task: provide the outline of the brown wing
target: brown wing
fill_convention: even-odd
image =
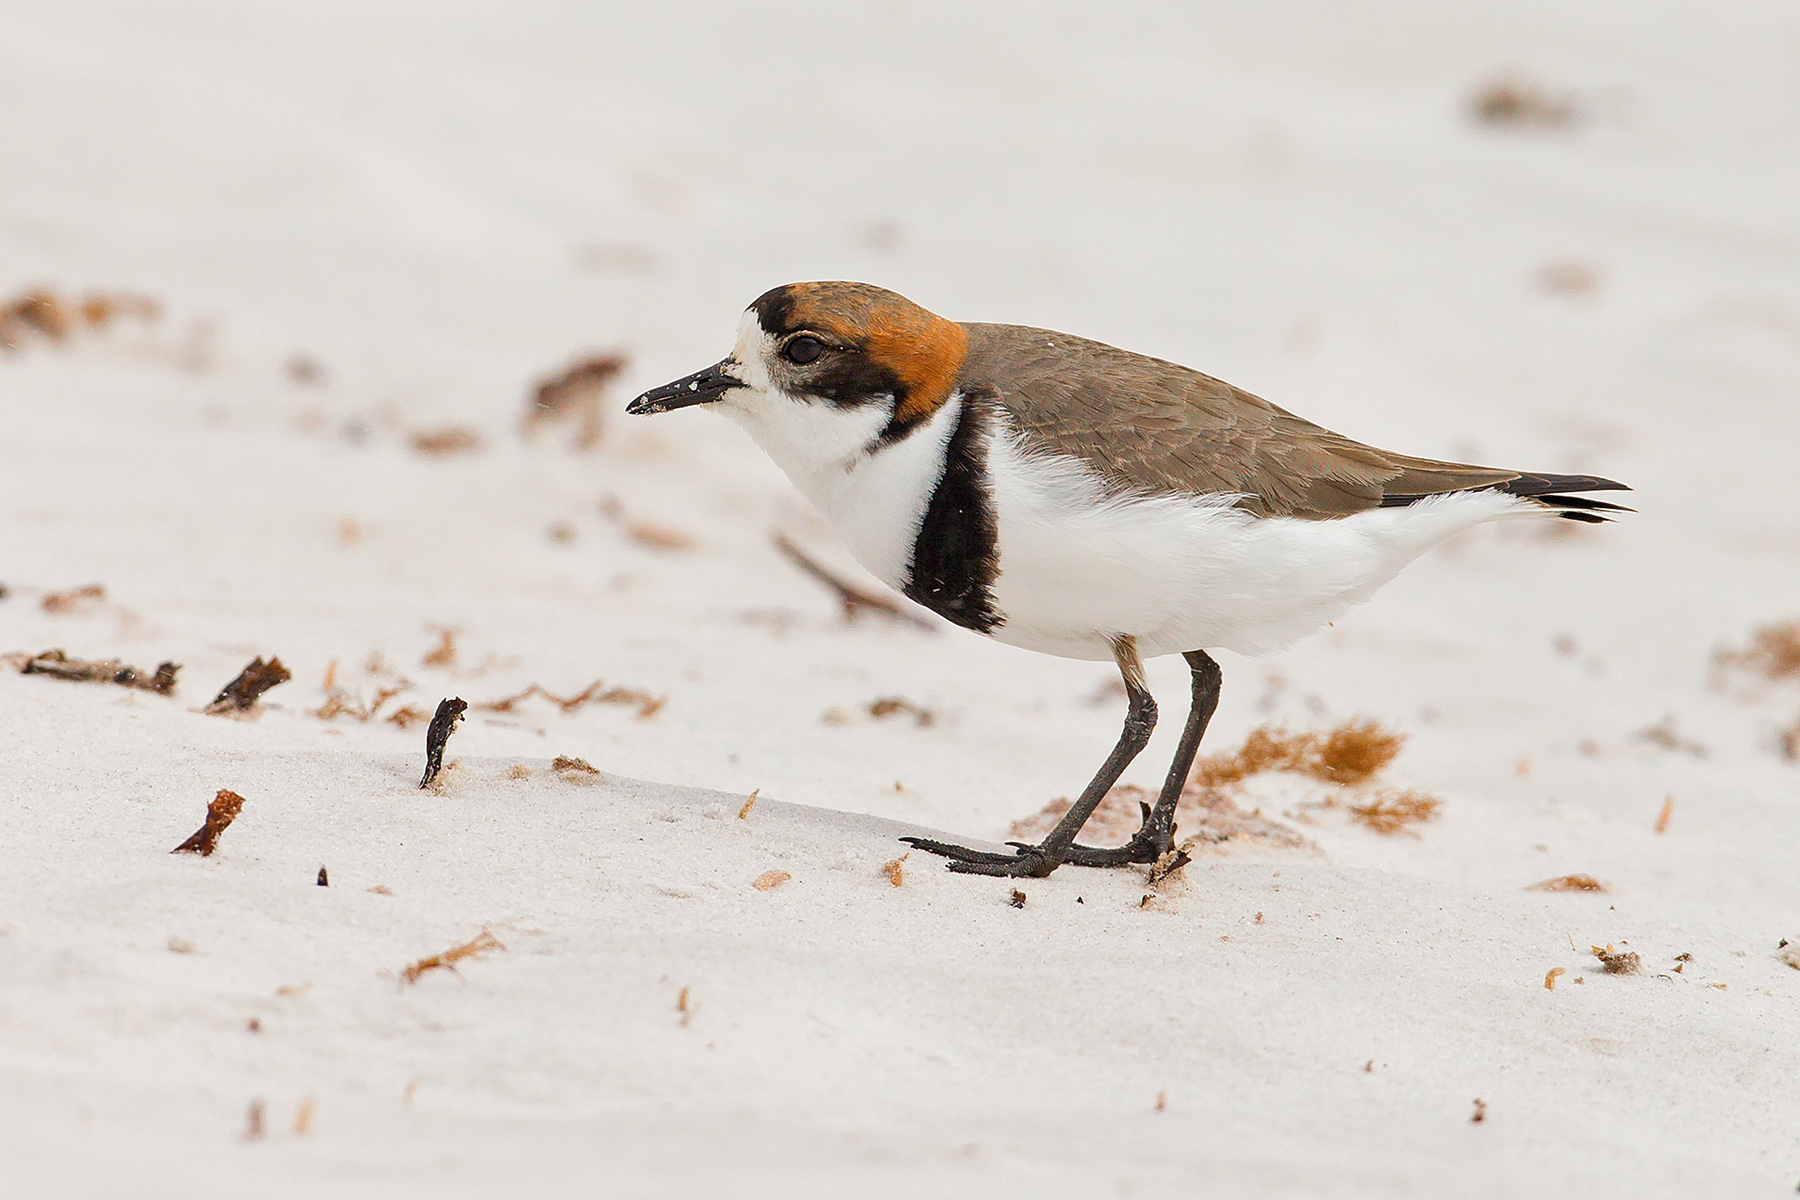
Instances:
[[[969,348],[960,383],[991,393],[1025,432],[1068,454],[1089,460],[1114,487],[1140,492],[1242,493],[1240,506],[1259,515],[1327,519],[1427,495],[1492,486],[1519,478],[1519,472],[1428,460],[1381,451],[1317,426],[1249,393],[1191,369],[1057,332],[1005,325],[968,324]]]

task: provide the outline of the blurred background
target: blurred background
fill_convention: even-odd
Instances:
[[[634,393],[720,358],[742,307],[766,288],[800,278],[856,278],[892,287],[945,316],[1060,328],[1201,368],[1359,439],[1417,454],[1616,476],[1636,486],[1640,517],[1597,531],[1490,531],[1421,565],[1348,622],[1272,667],[1228,662],[1223,738],[1272,715],[1303,722],[1363,709],[1416,728],[1420,772],[1503,795],[1523,743],[1571,790],[1594,782],[1579,743],[1619,744],[1705,685],[1713,651],[1795,606],[1800,528],[1790,497],[1800,366],[1800,14],[1790,5],[1495,3],[1083,4],[145,3],[0,4],[1,565],[9,650],[78,643],[94,655],[181,656],[195,681],[228,678],[247,650],[284,652],[297,674],[286,703],[310,711],[376,654],[418,676],[449,627],[463,654],[435,666],[489,670],[495,693],[535,682],[571,694],[597,675],[671,698],[660,717],[631,726],[624,712],[489,722],[463,748],[508,753],[547,737],[653,779],[747,788],[780,778],[789,798],[1002,830],[1004,819],[1078,784],[1113,736],[1104,669],[1038,660],[955,633],[840,624],[833,599],[768,544],[777,529],[848,571],[829,533],[735,429],[697,412],[635,425],[617,412]],[[937,733],[835,728],[819,717],[894,692],[946,715]],[[1683,728],[1761,748],[1788,713],[1696,703]],[[572,371],[575,420],[522,427],[538,388]],[[107,599],[59,615],[38,598],[92,582]],[[1183,690],[1178,665],[1157,664],[1159,687]]]

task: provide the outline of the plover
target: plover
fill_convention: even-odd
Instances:
[[[708,368],[637,397],[626,411],[646,415],[705,403],[737,421],[825,516],[854,555],[878,578],[949,621],[1002,642],[1067,658],[1115,661],[1129,700],[1117,746],[1059,824],[1041,842],[998,854],[918,837],[904,840],[949,859],[951,870],[998,876],[1046,876],[1064,862],[1097,867],[1156,861],[1173,843],[1175,807],[1219,695],[1221,672],[1208,649],[1267,654],[1319,629],[1373,593],[1422,552],[1475,525],[1501,518],[1538,515],[1594,523],[1626,508],[1579,494],[1625,487],[1601,477],[1531,473],[1422,459],[1365,446],[1198,371],[1067,334],[1023,326],[950,322],[883,288],[852,282],[807,282],[771,289],[744,311],[732,355]],[[1148,740],[1158,711],[1144,680],[1143,658],[1180,652],[1191,668],[1191,711],[1157,801],[1126,845],[1104,849],[1075,843],[1083,824]]]

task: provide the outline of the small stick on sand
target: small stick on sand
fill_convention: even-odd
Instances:
[[[152,674],[148,675],[115,659],[102,661],[73,659],[60,649],[51,649],[27,660],[20,668],[21,674],[42,674],[63,680],[111,683],[168,696],[173,692],[179,665],[172,662],[160,663]]]
[[[265,662],[259,655],[221,690],[205,710],[208,714],[219,715],[231,712],[244,712],[254,707],[261,694],[291,679],[291,674],[276,656]]]
[[[890,619],[928,630],[935,629],[929,621],[907,610],[888,598],[855,586],[809,556],[784,534],[777,531],[773,536],[775,546],[807,574],[824,584],[835,593],[840,603],[845,622],[852,622],[866,609]]]
[[[1672,816],[1674,804],[1673,797],[1667,796],[1654,826],[1654,830],[1659,834],[1665,833],[1669,826]]]
[[[208,857],[214,852],[219,838],[223,832],[236,818],[245,802],[244,797],[227,789],[220,789],[209,804],[202,827],[186,840],[175,848],[171,853],[193,853]]]
[[[444,748],[452,732],[468,707],[467,703],[459,698],[447,698],[440,702],[428,728],[426,742],[426,766],[419,787],[424,790],[436,779],[442,768]]]
[[[760,787],[749,795],[741,807],[737,815],[739,820],[747,820],[756,805],[760,792]]]

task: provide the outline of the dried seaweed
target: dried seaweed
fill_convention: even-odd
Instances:
[[[1556,892],[1580,891],[1585,892],[1605,892],[1609,890],[1597,878],[1588,874],[1571,874],[1563,876],[1546,879],[1528,886],[1525,890]]]
[[[212,854],[222,833],[238,816],[245,801],[244,797],[228,789],[219,789],[215,797],[209,804],[203,826],[170,853],[193,853],[204,857]]]
[[[737,815],[739,820],[747,820],[757,804],[760,793],[760,787],[751,793],[740,808]]]
[[[845,624],[853,623],[863,612],[872,612],[887,619],[933,631],[936,627],[927,619],[902,607],[898,602],[854,585],[816,561],[784,534],[777,532],[771,536],[777,548],[807,574],[828,587],[838,598]]]
[[[473,958],[492,951],[505,951],[506,947],[485,928],[476,937],[467,942],[440,953],[423,958],[402,969],[401,977],[403,984],[412,984],[429,971],[443,969],[456,973],[456,964],[466,959]]]
[[[0,304],[0,351],[14,351],[22,348],[28,339],[34,336],[50,342],[61,342],[79,330],[101,331],[121,316],[132,316],[151,322],[161,315],[160,305],[149,297],[119,292],[95,292],[78,301],[47,288],[37,288],[22,293]]]
[[[1674,801],[1672,796],[1667,796],[1665,800],[1653,827],[1655,832],[1659,834],[1667,832],[1671,821],[1674,808]]]
[[[345,714],[365,723],[374,718],[385,703],[409,689],[411,685],[403,681],[399,684],[380,687],[366,703],[359,695],[342,689],[328,688],[326,702],[313,712],[314,717],[329,720]]]
[[[1551,95],[1539,85],[1523,80],[1500,77],[1479,88],[1471,102],[1471,114],[1478,123],[1516,127],[1559,128],[1575,123],[1581,112],[1572,97]]]
[[[1351,816],[1379,834],[1415,833],[1409,826],[1435,819],[1442,805],[1441,800],[1424,793],[1409,789],[1383,789],[1367,804],[1347,806]]]
[[[446,426],[435,429],[415,431],[409,435],[408,443],[415,452],[428,457],[442,457],[479,451],[484,447],[485,441],[480,433],[462,426]]]
[[[564,371],[544,379],[536,385],[523,420],[524,431],[528,434],[549,423],[569,423],[575,426],[574,446],[584,450],[598,446],[604,433],[605,411],[602,402],[612,382],[628,365],[628,357],[620,351],[610,351],[579,360]]]
[[[1546,990],[1555,990],[1556,980],[1567,973],[1565,968],[1561,967],[1553,967],[1546,974],[1543,985]]]
[[[47,612],[61,614],[79,611],[105,598],[106,594],[104,584],[90,584],[60,591],[47,593],[41,600],[41,607]]]
[[[603,680],[596,680],[581,692],[569,697],[559,697],[535,683],[519,693],[494,701],[472,705],[474,711],[509,713],[518,704],[534,696],[540,696],[558,707],[565,713],[572,712],[590,703],[635,706],[639,709],[635,716],[641,720],[655,715],[667,702],[667,696],[656,696],[642,689],[623,687],[603,688]]]
[[[779,886],[792,878],[791,874],[785,871],[777,869],[771,869],[758,876],[752,883],[753,887],[760,891],[768,891]]]
[[[440,702],[428,728],[426,742],[426,764],[423,776],[418,786],[421,790],[429,787],[442,770],[444,750],[448,739],[469,706],[461,698],[447,698]]]
[[[71,658],[62,649],[52,649],[26,659],[20,667],[21,674],[41,674],[64,680],[109,683],[167,696],[173,693],[180,665],[172,662],[162,662],[152,673],[147,674],[116,659],[100,661]]]
[[[904,878],[904,864],[909,856],[910,852],[884,864],[882,870],[892,886],[897,888],[903,886]]]
[[[565,780],[579,780],[583,782],[599,782],[602,778],[602,773],[585,760],[577,757],[559,755],[552,762],[552,769],[559,773]]]
[[[883,697],[870,702],[868,706],[869,715],[873,718],[880,719],[902,714],[911,716],[919,727],[930,727],[936,722],[936,715],[932,710],[901,697]]]
[[[1020,889],[1014,888],[1011,891],[1008,903],[1010,907],[1017,909],[1022,909],[1026,906],[1028,899],[1027,894]]]
[[[1641,972],[1641,958],[1637,953],[1623,950],[1615,950],[1610,943],[1603,948],[1599,946],[1591,946],[1591,953],[1600,961],[1603,971],[1608,974],[1636,974]]]
[[[1638,731],[1634,735],[1636,740],[1665,749],[1689,754],[1697,758],[1705,758],[1708,753],[1707,746],[1693,739],[1682,736],[1677,729],[1675,714],[1668,714],[1662,721]]]
[[[1373,720],[1353,718],[1323,733],[1313,732],[1292,733],[1284,728],[1264,725],[1252,731],[1236,753],[1202,757],[1197,761],[1190,778],[1203,786],[1219,787],[1238,782],[1260,772],[1272,770],[1295,771],[1326,782],[1349,786],[1366,782],[1392,762],[1404,744],[1405,735],[1390,730]]]
[[[456,639],[458,630],[448,627],[429,627],[439,635],[439,642],[421,658],[423,666],[448,669],[455,666],[457,654]]]
[[[1301,850],[1313,848],[1308,840],[1286,826],[1263,816],[1259,810],[1250,813],[1240,809],[1223,789],[1190,783],[1179,798],[1176,810],[1176,826],[1193,835],[1186,844],[1190,849],[1201,845],[1248,844],[1285,849]],[[1084,827],[1084,838],[1103,844],[1122,844],[1139,828],[1142,808],[1156,798],[1152,791],[1136,785],[1120,784],[1111,789]],[[1046,835],[1071,807],[1067,797],[1052,801],[1036,814],[1013,823],[1009,834],[1014,838],[1034,841]]]
[[[1741,650],[1720,649],[1714,653],[1715,666],[1752,672],[1772,681],[1783,682],[1800,678],[1800,621],[1761,626],[1753,631],[1749,644]]]
[[[253,708],[262,694],[291,679],[291,674],[276,656],[265,662],[259,655],[221,690],[204,711],[216,715],[232,712],[244,712]]]

